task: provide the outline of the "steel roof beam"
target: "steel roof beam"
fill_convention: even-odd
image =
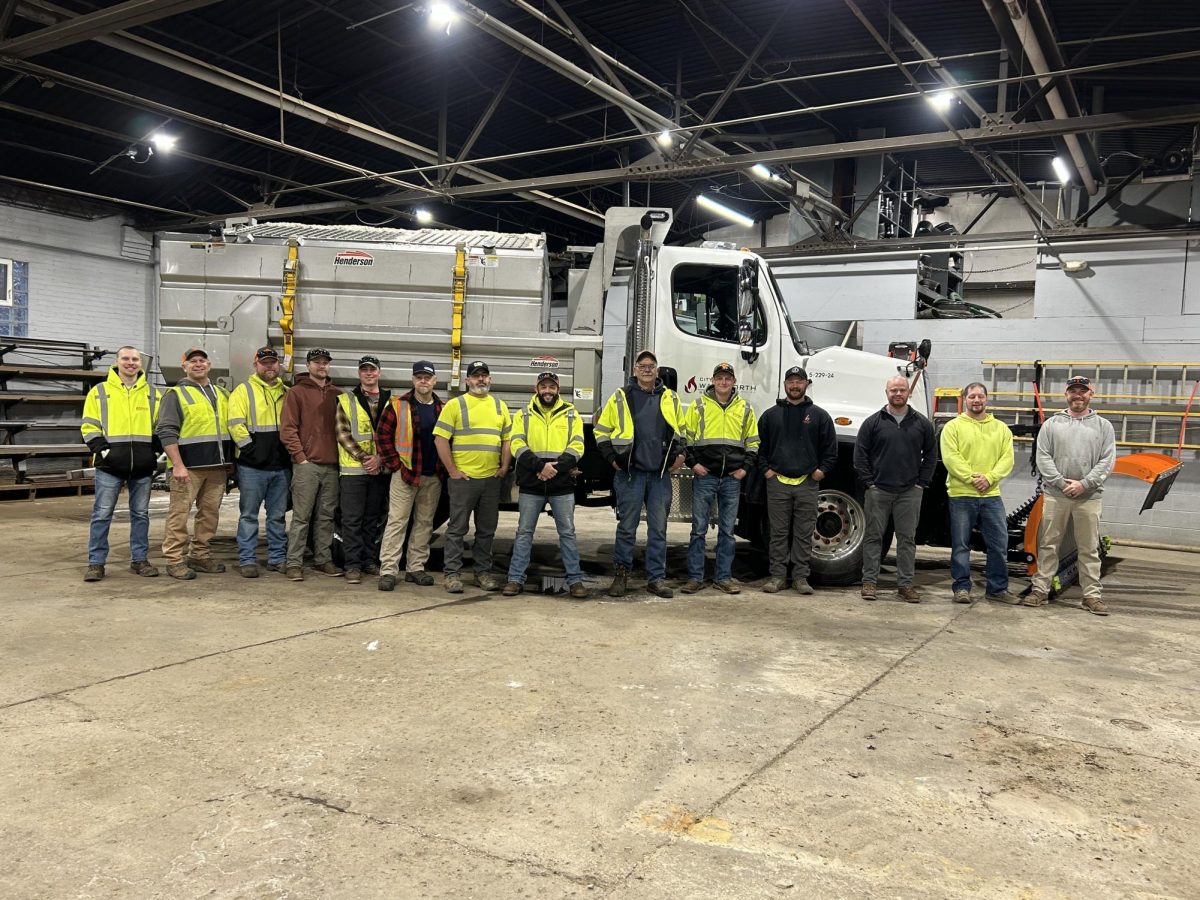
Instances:
[[[128,0],[115,6],[76,16],[42,28],[34,32],[0,43],[0,54],[18,58],[25,58],[69,46],[129,28],[148,23],[213,4],[218,0]]]

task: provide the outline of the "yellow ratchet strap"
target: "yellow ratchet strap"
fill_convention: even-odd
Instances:
[[[451,368],[450,387],[457,388],[460,382],[463,310],[466,294],[467,274],[465,245],[459,243],[456,247],[455,265],[452,282],[453,304],[452,313],[451,354]]]
[[[290,376],[294,369],[294,311],[296,291],[298,282],[298,244],[293,240],[288,247],[288,256],[283,268],[283,291],[280,299],[281,307],[280,326],[283,332],[284,342],[284,369]]]

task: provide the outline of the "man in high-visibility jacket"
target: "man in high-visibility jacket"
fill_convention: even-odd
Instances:
[[[260,573],[257,558],[260,508],[266,505],[267,558],[266,569],[280,573],[285,573],[287,546],[286,514],[291,472],[290,458],[279,437],[280,414],[287,388],[279,377],[280,357],[272,346],[265,346],[256,351],[253,362],[254,374],[233,389],[229,400],[230,434],[237,448],[239,499],[239,521],[237,535],[239,561],[238,572],[244,577],[258,577]]]
[[[377,356],[365,355],[358,362],[359,385],[339,396],[336,417],[339,466],[339,493],[346,582],[359,585],[363,574],[378,575],[380,548],[387,513],[388,495],[391,473],[383,466],[377,450],[376,431],[379,420],[390,399],[390,391],[380,389],[380,366]]]
[[[584,584],[573,519],[575,506],[575,472],[584,451],[582,423],[575,407],[559,397],[559,376],[551,370],[538,374],[535,394],[530,403],[514,416],[512,443],[516,479],[519,486],[519,521],[504,592],[504,596],[515,596],[522,592],[529,563],[537,521],[548,502],[556,525],[569,594],[574,599],[587,599],[588,591]]]
[[[434,446],[434,429],[443,407],[442,401],[434,392],[437,371],[431,362],[422,359],[412,366],[412,390],[400,397],[391,399],[380,417],[377,430],[377,448],[384,467],[393,473],[389,490],[388,518],[382,545],[378,590],[394,591],[401,556],[411,515],[411,532],[408,536],[405,581],[423,586],[434,585],[434,577],[425,571],[435,515],[446,474]]]
[[[713,585],[726,594],[738,594],[740,589],[731,576],[735,544],[734,530],[740,498],[742,480],[755,462],[759,444],[758,425],[752,408],[737,392],[734,366],[723,361],[714,368],[711,386],[689,407],[684,424],[688,447],[686,461],[694,473],[693,488],[692,525],[688,554],[688,581],[682,588],[684,593],[695,593],[703,588],[705,563],[705,540],[713,508],[717,506],[718,528]]]
[[[670,598],[674,593],[666,583],[666,531],[671,499],[670,475],[684,464],[683,417],[678,396],[659,380],[657,358],[650,350],[643,350],[636,357],[633,377],[609,397],[594,427],[599,451],[614,470],[613,485],[618,518],[613,557],[617,573],[608,590],[609,596],[622,597],[627,589],[627,578],[632,568],[637,526],[644,506],[647,520],[646,571],[649,591],[659,597]]]
[[[170,462],[170,499],[162,548],[169,576],[185,580],[196,578],[196,572],[222,573],[226,567],[212,558],[210,544],[219,524],[219,511],[228,475],[232,471],[234,454],[228,423],[228,396],[225,390],[209,380],[210,363],[207,352],[200,348],[191,348],[184,354],[182,365],[185,377],[166,393],[161,403],[156,431]],[[196,509],[194,529],[189,551],[188,517],[193,505]]]
[[[511,416],[506,403],[490,395],[491,375],[488,363],[476,360],[469,363],[466,372],[467,393],[451,400],[444,406],[434,430],[436,451],[448,473],[449,511],[445,547],[444,582],[447,593],[462,593],[461,571],[465,536],[473,514],[475,530],[473,560],[477,583],[485,590],[499,590],[504,580],[491,572],[493,541],[498,522],[500,488],[510,466]]]
[[[132,346],[123,346],[117,352],[117,362],[110,370],[105,381],[93,387],[86,398],[81,429],[82,438],[94,455],[95,477],[95,495],[89,533],[88,567],[83,581],[94,582],[103,579],[109,548],[109,532],[121,486],[127,486],[129,498],[131,571],[139,576],[156,577],[160,571],[147,560],[149,549],[149,502],[152,478],[157,466],[157,440],[153,434],[158,405],[158,391],[149,384],[143,371],[140,352]]]

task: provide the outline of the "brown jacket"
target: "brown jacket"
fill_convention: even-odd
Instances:
[[[343,392],[328,380],[320,387],[306,373],[297,375],[295,385],[286,393],[280,416],[280,438],[295,464],[307,461],[319,464],[334,465],[338,463],[336,424],[337,397]]]

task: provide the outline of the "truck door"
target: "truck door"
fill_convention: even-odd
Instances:
[[[745,264],[679,261],[667,274],[671,301],[669,313],[657,315],[656,346],[661,366],[673,367],[678,373],[678,391],[685,406],[700,396],[709,386],[714,367],[723,361],[732,364],[737,375],[737,389],[759,414],[776,400],[780,370],[780,336],[775,333],[778,325],[756,287],[748,284],[750,267],[757,276],[757,261],[746,258]]]

